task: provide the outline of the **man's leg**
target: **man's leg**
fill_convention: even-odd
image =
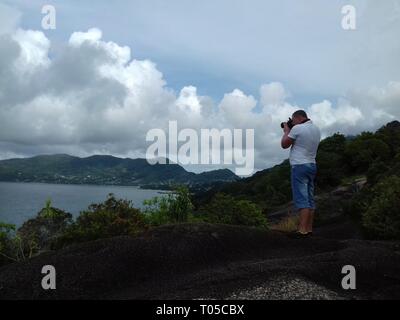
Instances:
[[[308,197],[308,185],[307,187],[308,178],[305,171],[305,167],[302,165],[298,165],[296,166],[292,166],[291,175],[291,179],[293,198],[294,203],[295,207],[299,209],[299,219],[298,232],[305,234],[307,233],[309,215],[308,202],[309,204]]]
[[[298,230],[300,233],[305,234],[309,232],[310,211],[308,208],[303,208],[305,209],[300,209],[299,222]]]
[[[312,209],[309,209],[309,212],[307,222],[306,232],[309,233],[313,231],[314,212],[316,210]]]
[[[307,231],[308,233],[313,232],[313,226],[315,207],[314,193],[315,185],[316,170],[316,165],[314,164],[312,165],[311,166],[311,170],[309,176],[308,193],[309,205],[310,209],[309,210],[309,214],[307,224]]]

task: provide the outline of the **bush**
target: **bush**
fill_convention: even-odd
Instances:
[[[13,245],[12,244],[12,234],[15,230],[15,226],[13,225],[0,222],[0,266],[10,262],[13,261],[14,253],[12,249]]]
[[[258,206],[250,201],[246,200],[237,200],[232,196],[221,193],[217,193],[213,198],[210,203],[204,206],[200,211],[204,212],[204,220],[211,223],[220,223],[237,225],[241,225],[263,227],[267,227],[267,220]]]
[[[373,191],[374,196],[372,198],[371,202],[363,216],[362,221],[366,234],[369,238],[382,239],[389,240],[400,239],[400,178],[395,176],[386,178],[376,185]]]
[[[347,200],[343,200],[341,205],[343,210],[344,214],[351,218],[355,222],[360,223],[363,215],[366,211],[371,201],[370,196],[370,189],[367,187],[354,195],[351,199]]]
[[[383,141],[377,138],[371,133],[365,133],[365,132],[353,140],[348,142],[345,151],[345,155],[348,160],[350,166],[355,173],[360,173],[367,172],[370,166],[370,164],[376,161],[382,161],[384,162],[390,159],[391,154],[389,146]]]
[[[82,211],[77,219],[66,229],[64,234],[54,243],[54,247],[58,248],[72,243],[89,241],[104,238],[123,235],[134,235],[146,229],[145,217],[138,209],[133,207],[131,200],[119,199],[117,200],[111,192],[105,202],[97,204],[91,204],[86,211]]]
[[[69,213],[51,206],[51,201],[50,199],[46,201],[45,207],[40,211],[36,217],[27,221],[18,229],[17,234],[21,239],[24,245],[24,251],[30,251],[31,255],[42,251],[51,249],[52,243],[62,236],[66,229],[72,222],[72,215]]]
[[[330,187],[334,187],[340,185],[341,181],[345,176],[345,172],[342,168],[342,156],[338,154],[321,150],[318,152],[317,163],[317,169],[316,184],[319,189],[325,189]]]
[[[318,172],[317,177],[317,185],[318,189],[324,189],[328,187],[334,187],[340,184],[341,180],[345,177],[348,172],[347,164],[345,160],[344,153],[346,143],[346,139],[344,135],[337,133],[332,136],[325,139],[320,143],[318,150],[317,159],[317,168]]]
[[[27,242],[19,236],[15,234],[15,225],[7,224],[0,222],[0,266],[13,262],[23,261],[24,260],[32,257],[35,252],[36,247],[35,243]]]
[[[180,186],[181,187],[176,187],[174,191],[165,196],[151,198],[153,199],[145,200],[144,203],[145,207],[143,211],[145,215],[147,222],[152,225],[160,225],[170,223],[176,223],[187,222],[190,216],[193,209],[193,206],[190,198],[190,194],[188,188]]]
[[[367,180],[368,184],[373,185],[374,185],[388,172],[390,168],[384,162],[380,161],[375,161],[370,167],[367,173]]]
[[[394,121],[387,124],[381,128],[376,132],[376,136],[380,139],[384,141],[391,149],[393,155],[400,152],[400,122],[398,121]]]

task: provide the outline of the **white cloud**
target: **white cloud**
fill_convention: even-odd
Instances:
[[[267,106],[272,106],[281,105],[284,103],[285,99],[289,97],[290,95],[285,89],[281,83],[277,82],[273,82],[271,83],[262,85],[260,89],[261,103],[262,105]]]
[[[194,115],[199,115],[201,114],[201,110],[202,108],[200,100],[197,94],[197,88],[193,86],[189,86],[182,88],[182,89],[176,103],[180,110],[190,113]]]
[[[348,104],[339,104],[335,109],[330,101],[324,100],[323,102],[312,105],[309,110],[310,117],[324,129],[330,129],[330,133],[337,128],[340,132],[346,131],[348,126],[354,126],[362,120],[363,120],[363,115],[360,109],[354,107]]]
[[[77,47],[81,45],[86,41],[90,43],[95,45],[99,44],[99,41],[102,37],[102,31],[96,28],[92,28],[85,32],[74,32],[71,36],[69,40],[69,44]]]
[[[35,72],[35,69],[39,67],[47,67],[50,63],[50,59],[48,58],[48,54],[50,46],[50,42],[42,32],[38,31],[26,30],[18,29],[12,36],[13,40],[18,43],[20,50],[19,56],[14,62],[14,66],[18,69],[19,75],[26,76],[26,72],[30,73]]]
[[[252,96],[248,96],[244,94],[241,90],[235,88],[231,93],[225,94],[222,100],[219,105],[219,111],[221,115],[221,119],[226,121],[228,127],[243,128],[249,127],[250,124],[254,124],[254,120],[256,122],[257,114],[253,112],[257,104],[257,100]]]

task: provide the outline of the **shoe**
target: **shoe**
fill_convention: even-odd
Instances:
[[[294,232],[292,232],[288,234],[288,237],[295,239],[303,239],[308,237],[309,235],[309,233],[304,234],[298,231]]]

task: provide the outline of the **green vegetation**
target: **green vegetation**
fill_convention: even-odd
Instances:
[[[51,206],[51,200],[48,199],[43,209],[39,211],[36,217],[27,221],[17,230],[17,234],[25,243],[34,245],[33,253],[50,250],[52,243],[56,242],[61,237],[62,237],[72,222],[72,214]]]
[[[317,181],[317,190],[320,191],[329,189],[340,185],[342,179],[348,176],[350,169],[348,166],[345,150],[347,146],[352,141],[347,141],[344,135],[337,133],[332,136],[325,139],[320,144],[317,157],[318,172]]]
[[[394,176],[383,179],[380,183],[378,183],[374,189],[375,196],[372,198],[371,202],[363,216],[363,224],[367,233],[371,238],[392,239],[400,239],[400,178],[395,176]]]
[[[22,261],[26,259],[31,258],[37,251],[37,246],[35,241],[31,239],[24,239],[19,234],[15,235],[15,225],[0,223],[0,266],[7,263],[14,262]]]
[[[0,223],[0,265],[7,263],[24,260],[45,251],[56,249],[75,243],[88,241],[122,235],[135,235],[147,227],[143,214],[140,210],[133,207],[131,202],[123,199],[116,199],[113,194],[109,194],[106,200],[102,203],[90,205],[87,210],[81,212],[78,218],[74,222],[71,214],[51,206],[51,199],[47,200],[44,208],[38,213],[36,217],[27,221],[16,231],[15,226]]]
[[[14,260],[12,235],[11,234],[15,231],[15,227],[14,225],[2,223],[0,221],[0,265],[4,264],[10,260]]]
[[[393,122],[379,129],[375,134],[365,134],[358,137],[354,141],[353,146],[360,144],[369,149],[368,152],[363,152],[363,155],[369,159],[369,164],[358,155],[353,162],[362,167],[367,176],[368,182],[367,186],[359,193],[354,196],[349,202],[345,204],[345,212],[361,223],[366,237],[372,239],[377,239],[396,240],[400,239],[400,140],[400,122]]]
[[[149,225],[155,226],[170,223],[175,223],[186,222],[190,219],[193,219],[192,212],[193,206],[190,197],[189,190],[183,186],[177,186],[174,191],[162,197],[156,197],[144,201],[145,208],[143,211],[145,214],[145,219]]]
[[[372,239],[395,240],[400,239],[400,176],[389,176],[381,179],[377,184],[368,186],[347,203],[344,211],[361,223],[366,237]]]
[[[0,265],[7,262],[24,260],[33,256],[43,251],[49,250],[52,243],[58,239],[65,231],[67,227],[72,221],[72,215],[62,210],[51,207],[51,200],[48,199],[44,208],[38,213],[36,217],[27,221],[17,230],[14,225],[0,223]]]
[[[204,220],[211,223],[217,223],[263,227],[267,227],[267,222],[266,218],[262,213],[259,207],[250,201],[246,200],[237,200],[232,196],[221,193],[217,193],[210,203],[207,204],[198,211],[203,212]]]
[[[103,203],[89,205],[88,209],[81,212],[75,221],[68,225],[64,232],[52,246],[56,248],[62,247],[72,243],[89,241],[123,235],[129,235],[133,236],[146,228],[145,218],[138,208],[134,208],[130,200],[120,199],[116,199],[111,192]]]
[[[217,193],[222,193],[230,195],[239,200],[247,200],[256,204],[265,211],[283,204],[287,202],[291,199],[290,172],[289,161],[284,161],[282,164],[266,170],[258,172],[251,177],[235,182],[217,186],[207,191],[195,194],[194,199],[194,204],[196,208],[199,208],[210,202]]]

